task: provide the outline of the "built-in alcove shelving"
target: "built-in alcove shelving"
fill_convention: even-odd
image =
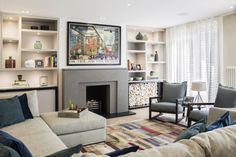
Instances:
[[[39,82],[41,76],[48,76],[48,86],[57,86],[58,84],[58,44],[58,19],[54,18],[49,18],[29,16],[20,15],[8,13],[0,13],[0,31],[1,29],[0,38],[0,77],[1,79],[0,84],[0,88],[22,88],[12,86],[15,80],[17,80],[17,75],[22,75],[24,80],[28,81],[29,88],[36,87],[40,86]],[[25,64],[29,60],[33,61],[38,60],[43,62],[43,66],[38,66],[30,67]],[[6,68],[5,63],[8,58],[11,57],[15,60],[15,68]],[[38,41],[41,43],[42,47],[36,49],[34,43]],[[31,27],[34,26],[34,28]]]

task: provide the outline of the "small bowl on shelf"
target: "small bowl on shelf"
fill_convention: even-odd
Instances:
[[[133,81],[134,79],[135,78],[131,77],[130,76],[129,81]]]
[[[138,81],[142,81],[143,78],[141,77],[135,77],[135,80]]]

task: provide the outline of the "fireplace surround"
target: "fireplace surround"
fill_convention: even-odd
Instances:
[[[97,88],[97,90],[102,92],[105,89],[99,89],[102,85],[106,90],[106,96],[105,94],[106,99],[104,104],[106,105],[105,109],[105,114],[110,115],[120,115],[128,113],[128,73],[127,69],[123,68],[115,69],[63,69],[63,100],[64,104],[63,107],[66,108],[69,100],[71,100],[80,107],[87,107],[88,96],[88,92],[92,90]]]

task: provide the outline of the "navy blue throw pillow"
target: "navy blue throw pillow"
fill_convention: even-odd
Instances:
[[[230,125],[235,125],[236,124],[236,120],[232,121]]]
[[[227,112],[219,118],[214,122],[208,125],[207,127],[207,131],[209,131],[219,128],[223,127],[228,126],[231,124],[231,121],[229,112]]]
[[[0,99],[0,128],[6,126],[20,122],[25,120],[22,110],[20,102],[17,96],[16,97],[5,99]]]
[[[69,148],[65,149],[60,151],[47,156],[45,157],[70,157],[74,154],[76,153],[80,153],[81,150],[83,146],[84,145],[80,144],[79,145]]]
[[[115,157],[127,154],[132,152],[136,152],[139,148],[139,146],[131,146],[133,147],[126,148],[119,150],[117,150],[113,152],[107,153],[106,155],[111,157]]]
[[[28,105],[28,101],[27,96],[28,95],[24,94],[18,97],[20,102],[21,106],[25,119],[32,119],[33,117]]]
[[[206,130],[206,126],[204,118],[203,120],[201,120],[197,122],[187,129],[180,134],[174,142],[176,142],[183,139],[189,139],[194,136],[202,132],[205,132]]]
[[[18,153],[13,149],[7,146],[5,146],[1,144],[0,145],[0,157],[20,157]]]
[[[21,141],[16,138],[5,132],[0,130],[0,143],[6,146],[10,147],[16,151],[21,157],[32,157],[32,154],[31,153],[25,145]]]

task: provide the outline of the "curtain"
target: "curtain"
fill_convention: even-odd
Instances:
[[[166,48],[167,52],[166,56],[167,64],[167,80],[171,82],[177,82],[188,81],[188,95],[194,96],[198,93],[191,91],[191,86],[192,82],[197,80],[206,82],[207,86],[207,92],[201,92],[201,95],[205,101],[215,101],[216,93],[217,95],[218,84],[223,81],[223,50],[222,46],[223,42],[222,36],[223,32],[222,23],[222,17],[212,19],[204,20],[186,24],[184,25],[168,28],[166,32],[166,38],[167,44]]]

